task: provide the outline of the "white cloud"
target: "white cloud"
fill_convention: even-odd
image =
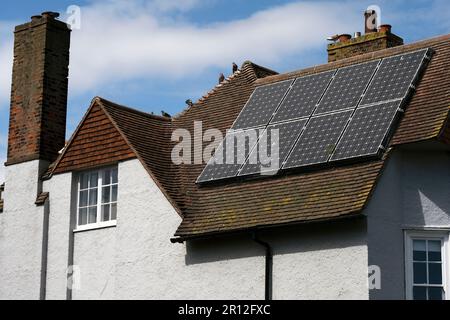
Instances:
[[[359,11],[355,13],[353,18],[346,3],[308,2],[296,3],[275,7],[256,13],[245,19],[202,26],[172,19],[169,23],[148,6],[144,6],[142,1],[126,2],[109,1],[105,4],[95,2],[90,6],[82,8],[81,30],[74,30],[72,34],[70,77],[70,87],[75,93],[120,81],[136,78],[178,78],[187,77],[194,72],[199,73],[211,67],[226,67],[233,61],[242,61],[250,59],[256,62],[270,64],[281,59],[286,55],[298,54],[305,50],[325,45],[326,36],[336,31],[354,30],[360,19]],[[171,1],[169,7],[160,7],[163,11],[172,8],[189,8],[196,5],[196,1],[188,1],[191,6],[180,7],[181,1]]]

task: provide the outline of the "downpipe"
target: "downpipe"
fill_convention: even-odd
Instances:
[[[265,248],[265,300],[272,300],[272,274],[273,256],[273,252],[271,246],[266,242],[265,242],[258,238],[256,232],[252,232],[252,239],[257,243]]]

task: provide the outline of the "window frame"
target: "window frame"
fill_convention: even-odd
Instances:
[[[450,264],[449,257],[450,259],[449,244],[449,231],[439,230],[405,230],[404,235],[405,277],[405,296],[407,300],[413,300],[413,248],[413,240],[440,240],[442,244],[441,246],[442,274],[442,285],[444,292],[444,300],[450,300],[450,272],[449,268]]]
[[[118,169],[118,166],[111,166],[81,171],[77,174],[76,207],[75,227],[74,232],[96,229],[111,227],[117,226],[117,212],[114,220],[111,219],[107,221],[101,221],[102,213],[102,205],[104,205],[102,202],[102,193],[103,187],[110,186],[112,191],[112,185],[117,185],[117,198],[115,202],[110,201],[104,204],[110,204],[115,203],[117,207],[118,201],[119,184]],[[96,215],[96,223],[87,223],[79,226],[79,216],[80,204],[81,178],[82,174],[91,174],[93,173],[98,173],[97,182],[97,202],[96,206],[97,210]],[[110,183],[103,186],[103,173],[107,170],[113,170],[113,169],[117,170],[117,183]],[[89,210],[87,210],[87,219],[89,219]],[[87,190],[89,195],[90,188],[82,190]],[[87,207],[85,208],[89,208],[89,201]],[[111,218],[111,210],[109,215]],[[110,196],[111,199],[111,193]]]

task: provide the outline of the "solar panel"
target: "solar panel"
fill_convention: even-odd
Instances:
[[[256,145],[259,134],[263,129],[259,128],[260,129],[239,130],[231,133],[227,133],[224,139],[216,149],[214,156],[210,159],[202,172],[196,182],[204,182],[228,178],[236,176],[240,168],[245,162],[246,159],[252,148]]]
[[[352,113],[352,111],[344,111],[341,112],[312,117],[287,159],[285,164],[282,168],[284,169],[326,162],[332,153],[344,128]]]
[[[271,123],[295,119],[305,117],[309,117],[313,111],[335,72],[335,70],[333,70],[312,75],[300,77],[296,79],[291,89],[277,111]]]
[[[367,87],[373,75],[380,60],[376,60],[368,62],[341,68],[337,72],[315,112],[315,115],[319,114],[347,109],[356,108],[357,105],[364,91]]]
[[[238,175],[241,176],[259,173],[275,172],[278,171],[307,121],[306,119],[272,125],[268,126],[265,132],[261,136],[256,149],[255,147]],[[278,134],[278,139],[273,138]],[[278,152],[273,151],[278,149]],[[276,128],[279,131],[275,131]]]
[[[287,80],[268,85],[261,86],[256,88],[232,126],[233,129],[243,129],[261,126],[266,126],[269,122],[273,114],[288,90],[293,81],[294,80]]]
[[[431,53],[431,48],[411,52],[306,76],[257,87],[232,126],[237,132],[227,134],[214,156],[205,167],[196,182],[205,182],[239,176],[245,176],[257,174],[273,174],[281,170],[361,157],[378,156],[387,145],[394,129],[394,125],[400,117],[399,109],[405,102],[411,89],[416,83],[423,68]],[[248,133],[253,128],[258,129],[253,134],[253,140]],[[278,150],[278,161],[271,161],[277,154],[274,150]],[[223,164],[222,155],[228,160]],[[259,141],[256,137],[261,134]]]
[[[428,51],[427,49],[417,51],[400,55],[384,58],[381,63],[379,68],[362,100],[361,105],[372,104],[384,101],[392,100],[405,97],[417,74]]]
[[[358,108],[345,131],[335,151],[330,160],[337,160],[377,154],[385,139],[402,101],[400,98],[399,100]]]

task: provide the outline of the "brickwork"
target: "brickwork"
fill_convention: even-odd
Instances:
[[[65,23],[57,20],[50,16],[38,16],[33,18],[31,22],[17,26],[15,30],[14,55],[11,95],[7,165],[38,159],[53,161],[57,158],[59,150],[64,147],[65,139],[67,100],[68,70],[69,60],[70,30]]]

